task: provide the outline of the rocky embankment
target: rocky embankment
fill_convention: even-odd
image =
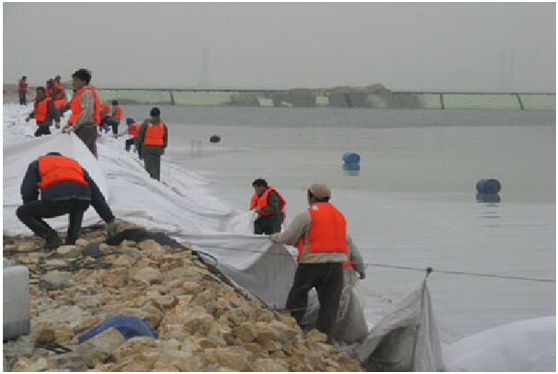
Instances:
[[[43,242],[35,237],[4,237],[4,258],[14,263],[26,264],[30,271],[30,300],[31,334],[3,343],[4,371],[302,371],[363,371],[357,361],[340,352],[334,345],[325,344],[326,336],[316,330],[304,333],[289,315],[271,310],[258,301],[250,300],[240,291],[228,285],[219,275],[214,273],[190,250],[179,251],[150,239],[139,242],[127,240],[116,246],[105,245],[106,234],[99,226],[83,229],[82,238],[73,246],[63,246],[54,251],[37,250]],[[158,338],[135,337],[126,341],[114,327],[79,345],[78,335],[115,314],[127,314],[147,318],[151,326],[158,334]]]

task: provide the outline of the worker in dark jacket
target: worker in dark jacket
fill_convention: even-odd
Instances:
[[[28,123],[31,118],[35,118],[38,128],[33,136],[38,137],[44,135],[51,135],[50,126],[55,122],[58,128],[60,123],[59,114],[55,107],[54,100],[46,95],[46,91],[44,87],[38,87],[36,90],[36,98],[34,102],[34,109],[25,120]]]
[[[135,147],[139,154],[143,159],[145,164],[145,168],[149,174],[153,179],[160,180],[160,171],[161,155],[163,155],[168,143],[168,130],[164,122],[160,119],[161,111],[156,107],[151,110],[150,115],[151,117],[143,122],[141,126],[135,141]]]
[[[262,179],[256,179],[252,184],[255,192],[251,199],[250,208],[251,210],[255,210],[258,215],[254,223],[254,233],[258,235],[266,234],[267,236],[281,231],[281,224],[283,223],[285,216],[285,210],[286,203],[285,199],[281,196],[277,190],[267,184],[266,180]]]
[[[24,204],[18,208],[16,214],[21,221],[38,236],[46,240],[45,249],[54,249],[62,244],[56,231],[47,224],[44,219],[69,214],[69,224],[65,244],[73,245],[79,237],[83,216],[90,204],[106,223],[109,235],[115,234],[117,229],[115,218],[102,193],[94,181],[76,160],[56,152],[51,152],[30,163],[21,186],[21,193]]]

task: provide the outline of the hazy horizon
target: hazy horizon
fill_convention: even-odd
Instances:
[[[316,88],[381,84],[394,91],[485,92],[556,92],[556,3],[201,3],[4,3],[4,64],[3,83],[14,83],[23,75],[28,75],[30,85],[40,85],[58,73],[66,81],[77,68],[86,67],[93,72],[92,84],[101,87],[146,88],[207,88],[262,89]]]

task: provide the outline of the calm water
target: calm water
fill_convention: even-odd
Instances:
[[[251,181],[262,176],[286,196],[288,219],[305,209],[305,189],[311,182],[327,182],[333,189],[333,202],[347,215],[349,231],[368,262],[400,266],[433,267],[435,271],[429,282],[443,340],[447,343],[488,328],[523,319],[555,314],[556,283],[542,283],[440,274],[435,269],[555,279],[556,195],[556,141],[555,112],[311,109],[203,108],[162,107],[163,117],[170,126],[171,146],[164,159],[205,175],[214,182],[211,188],[225,200],[238,207],[247,207],[252,192]],[[373,321],[386,310],[390,301],[401,298],[422,279],[423,273],[371,266],[361,288],[369,320]],[[498,178],[502,184],[501,204],[477,203],[475,185],[480,178]],[[343,171],[341,157],[346,150],[361,154],[361,170],[357,173]],[[125,114],[141,119],[149,107],[124,107]],[[223,141],[216,145],[207,141],[212,134],[219,134]]]

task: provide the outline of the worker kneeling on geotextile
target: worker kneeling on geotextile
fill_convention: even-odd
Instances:
[[[107,224],[107,231],[109,235],[115,235],[117,227],[114,216],[101,191],[85,169],[75,160],[55,152],[51,152],[30,163],[21,185],[21,193],[24,204],[17,209],[16,214],[21,221],[38,236],[46,240],[45,249],[54,249],[62,244],[57,232],[45,222],[43,218],[51,218],[69,214],[69,223],[65,245],[74,245],[79,236],[84,213],[91,204],[99,215]]]

